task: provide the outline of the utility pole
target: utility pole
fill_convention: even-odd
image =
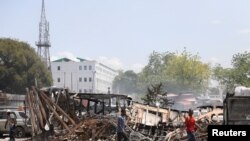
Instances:
[[[93,73],[93,77],[92,86],[92,93],[95,93],[95,75],[96,71],[91,72]]]

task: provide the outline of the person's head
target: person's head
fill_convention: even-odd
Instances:
[[[194,115],[193,114],[193,110],[191,109],[189,109],[188,114],[190,116]]]
[[[11,111],[9,110],[7,110],[7,115],[10,115]]]
[[[124,116],[126,115],[126,111],[125,108],[122,108],[121,111],[121,115]]]

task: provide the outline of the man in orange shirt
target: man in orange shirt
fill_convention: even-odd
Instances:
[[[185,119],[186,129],[188,137],[188,141],[196,141],[195,139],[194,132],[196,131],[195,120],[193,116],[193,110],[191,109],[189,109],[188,114],[187,118],[186,116]]]

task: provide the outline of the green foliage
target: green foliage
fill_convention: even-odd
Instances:
[[[250,53],[245,51],[244,53],[238,53],[232,56],[232,68],[224,68],[220,65],[215,66],[213,69],[213,76],[222,84],[226,86],[229,88],[233,87],[236,83],[237,84],[249,87],[250,85],[250,77],[249,79],[250,73]]]
[[[162,92],[162,83],[158,84],[152,85],[151,86],[147,88],[147,93],[145,97],[141,99],[143,100],[145,104],[149,105],[153,105],[155,106],[157,99],[157,95],[161,94]],[[164,94],[165,96],[165,93]]]
[[[15,40],[9,39],[0,39],[0,89],[10,93],[25,93],[25,88],[28,87],[35,85],[35,78],[37,81],[38,87],[48,86],[52,84],[52,80],[50,72],[47,70],[46,66],[42,63],[40,59],[37,55],[34,49],[32,48],[26,43]]]
[[[154,51],[153,52],[149,57],[149,61],[147,66],[145,66],[144,70],[143,70],[146,75],[159,75],[161,73],[162,69],[163,60],[162,62],[163,55]]]
[[[233,76],[233,69],[229,68],[224,68],[219,64],[217,64],[213,69],[213,77],[221,83],[219,84],[225,85],[229,87],[232,87],[235,83],[235,82],[232,76]]]
[[[113,82],[113,92],[118,93],[128,94],[137,93],[138,89],[137,91],[137,80],[138,82],[137,74],[131,70],[129,70],[125,72],[119,71],[119,73],[117,77],[116,76]]]
[[[161,105],[158,106],[165,107],[169,106],[170,102],[171,101],[167,99],[167,92],[164,92],[163,88],[163,84],[161,83],[153,85],[152,85],[147,88],[147,94],[141,99],[143,100],[145,104],[153,106],[156,106],[156,102],[157,102]]]
[[[114,81],[113,86],[116,91],[119,90],[120,93],[124,93],[128,94],[135,93],[148,93],[149,89],[148,88],[155,85],[162,84],[162,91],[166,91],[170,92],[179,93],[184,91],[188,91],[199,92],[206,88],[208,84],[208,80],[210,77],[210,73],[211,73],[209,65],[200,61],[200,57],[197,55],[193,55],[185,50],[181,54],[177,53],[170,52],[160,53],[154,51],[150,54],[148,64],[143,68],[141,72],[137,74],[131,71],[128,71],[124,73],[122,72],[116,77]],[[150,97],[146,98],[150,100]]]
[[[210,67],[208,64],[201,62],[198,55],[193,55],[185,50],[180,54],[168,52],[159,54],[161,53],[153,52],[150,56],[148,66],[147,64],[139,75],[139,85],[141,90],[151,85],[162,83],[165,85],[164,89],[170,92],[191,91],[189,90],[196,91],[201,91],[208,86],[208,80],[210,76]]]
[[[208,81],[210,74],[210,69],[209,65],[204,63],[200,61],[200,59],[198,55],[192,55],[185,50],[179,55],[177,54],[171,58],[165,66],[164,72],[168,77],[169,80],[176,83],[176,85],[180,86],[185,90],[191,89],[192,90],[196,90],[200,91],[208,85]]]
[[[165,83],[168,77],[168,76],[163,73],[166,66],[165,64],[169,62],[168,61],[175,55],[172,53],[167,52],[165,53],[160,53],[153,51],[153,52],[149,57],[149,61],[147,65],[143,68],[142,72],[138,74],[138,88],[141,93],[145,93],[148,87],[152,85],[155,85],[161,83]],[[164,87],[163,89],[165,89]]]
[[[243,52],[245,53],[240,53],[233,55],[232,61],[233,69],[233,78],[236,84],[240,84],[246,86],[250,86],[250,78],[249,80],[248,76],[250,73],[250,53],[248,52]]]

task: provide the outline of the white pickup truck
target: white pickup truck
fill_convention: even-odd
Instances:
[[[11,111],[11,115],[12,113],[16,118],[17,123],[15,131],[15,136],[18,138],[25,137],[26,134],[31,134],[31,125],[26,124],[28,123],[28,118],[26,114],[22,111],[14,110],[16,111]],[[7,110],[0,110],[0,136],[3,136],[3,134],[9,134],[9,131],[7,127],[5,130],[5,123],[7,119]]]

